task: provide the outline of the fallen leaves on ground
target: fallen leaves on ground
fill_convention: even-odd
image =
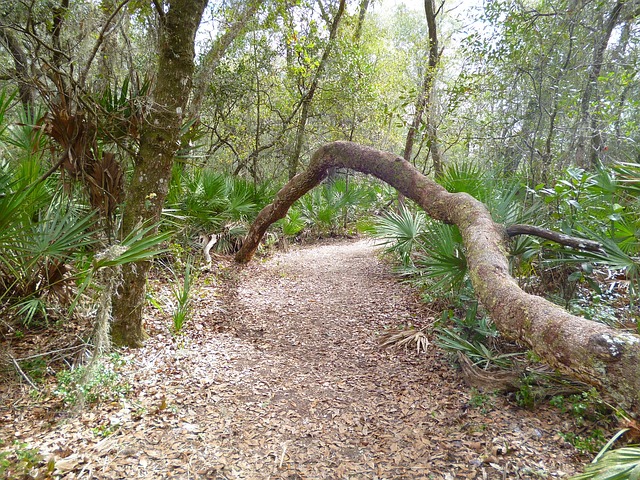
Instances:
[[[405,350],[381,349],[378,340],[385,329],[411,324],[423,329],[430,318],[410,288],[395,281],[368,241],[336,242],[296,249],[244,267],[220,265],[234,281],[226,283],[201,275],[194,313],[182,336],[171,336],[169,314],[150,307],[146,316],[151,337],[144,348],[125,352],[128,362],[121,372],[134,388],[126,400],[66,413],[29,397],[26,387],[0,390],[9,400],[0,406],[0,434],[7,446],[15,440],[38,448],[43,458],[55,460],[54,478],[141,479],[178,478],[239,479],[493,479],[564,478],[577,471],[582,460],[559,435],[568,420],[556,410],[541,408],[531,413],[507,402],[504,397],[488,395],[486,405],[471,406],[469,389],[444,354],[432,346],[418,355],[414,346]]]

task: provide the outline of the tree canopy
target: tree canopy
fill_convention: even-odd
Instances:
[[[29,3],[4,2],[0,9],[0,310],[7,333],[57,320],[74,323],[83,311],[95,311],[92,328],[85,338],[101,352],[113,345],[140,347],[146,338],[142,313],[148,308],[146,285],[154,256],[182,273],[173,330],[177,335],[187,314],[195,258],[236,253],[245,262],[257,248],[282,247],[312,237],[372,233],[382,238],[398,269],[432,304],[443,300],[452,318],[464,311],[470,325],[445,330],[446,344],[473,345],[480,335],[486,342],[471,355],[482,357],[496,324],[504,337],[524,344],[550,364],[613,393],[615,401],[637,415],[637,294],[640,283],[639,48],[640,1],[502,0],[473,5],[427,0],[420,11],[372,0],[226,1],[34,0]],[[395,170],[378,176],[399,190],[363,176],[379,168]],[[315,191],[291,188],[323,180]],[[579,317],[601,322],[582,328]],[[497,281],[491,265],[500,271],[504,285]]]

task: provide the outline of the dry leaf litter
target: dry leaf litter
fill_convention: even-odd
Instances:
[[[151,337],[143,349],[123,352],[128,361],[123,372],[134,389],[125,401],[99,405],[68,413],[49,403],[34,405],[27,388],[16,383],[0,386],[0,436],[10,443],[16,440],[38,448],[44,457],[55,459],[54,478],[111,479],[499,479],[568,478],[585,461],[559,435],[570,421],[555,409],[544,407],[528,412],[497,396],[481,408],[470,406],[470,391],[447,356],[433,345],[418,356],[414,350],[380,349],[378,338],[385,329],[404,324],[425,326],[430,320],[412,289],[393,278],[388,267],[377,259],[374,245],[367,240],[330,242],[291,250],[243,267],[221,262],[218,269],[232,281],[216,280],[220,275],[200,276],[194,313],[182,336],[171,337],[168,314],[150,307],[146,319]],[[104,439],[96,430],[113,432]],[[158,296],[166,286],[158,285]]]

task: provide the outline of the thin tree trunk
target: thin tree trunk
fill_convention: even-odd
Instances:
[[[623,6],[627,2],[620,0],[615,5],[605,21],[604,31],[595,44],[587,82],[581,100],[581,114],[578,132],[578,142],[576,150],[576,164],[586,167],[595,166],[599,159],[599,152],[602,142],[597,120],[592,117],[590,108],[592,100],[597,96],[597,86],[603,62],[605,52],[610,40],[613,31],[618,22]]]
[[[357,45],[360,41],[362,33],[362,29],[368,8],[369,6],[370,0],[361,0],[360,4],[359,9],[358,19],[354,36],[354,41]]]
[[[296,131],[295,144],[292,154],[289,159],[288,166],[288,174],[290,179],[294,177],[298,171],[304,140],[307,123],[313,98],[318,87],[334,43],[337,36],[338,27],[345,10],[346,0],[340,0],[339,6],[331,26],[330,33],[328,41],[309,88],[303,99],[301,112]]]
[[[13,59],[16,73],[16,80],[18,87],[19,96],[25,113],[28,119],[32,119],[35,93],[32,83],[28,81],[29,75],[29,63],[28,58],[18,39],[14,36],[7,26],[0,24],[0,40],[6,47]]]
[[[437,20],[438,10],[436,10],[434,0],[425,0],[425,13],[427,22],[429,39],[429,54],[428,63],[421,90],[415,105],[415,112],[412,123],[407,133],[403,157],[407,161],[412,162],[413,149],[417,132],[422,122],[425,111],[427,111],[427,132],[431,145],[432,158],[436,177],[442,174],[443,162],[437,137],[437,129],[435,123],[435,107],[434,103],[435,97],[434,86],[437,69],[440,59],[440,54],[437,27]]]
[[[434,219],[458,226],[463,238],[469,273],[477,297],[488,311],[498,328],[505,336],[528,346],[548,364],[583,381],[598,387],[629,412],[635,414],[640,413],[640,336],[613,329],[603,324],[587,320],[570,314],[560,307],[540,297],[525,293],[510,275],[506,251],[507,232],[503,226],[495,223],[484,204],[465,193],[449,193],[441,186],[421,174],[407,161],[393,154],[348,142],[335,142],[319,148],[313,156],[307,170],[296,176],[276,194],[274,201],[261,211],[252,225],[236,258],[237,262],[246,263],[251,259],[262,237],[269,225],[285,216],[290,206],[303,195],[322,181],[330,168],[348,168],[374,176],[386,182],[420,205]]]
[[[157,70],[157,83],[154,90],[154,105],[150,114],[145,120],[140,142],[140,149],[136,160],[132,177],[127,189],[122,229],[125,235],[144,224],[158,222],[169,187],[174,156],[178,148],[180,131],[183,121],[183,114],[189,96],[194,65],[194,48],[195,34],[201,19],[207,0],[173,0],[167,11],[161,9],[157,12],[160,18],[159,55]],[[146,277],[150,266],[149,261],[123,266],[123,281],[117,290],[113,311],[112,340],[114,344],[135,347],[141,346],[146,336],[143,325],[142,314],[145,298]]]
[[[243,11],[239,13],[237,20],[224,31],[215,41],[212,47],[204,56],[201,62],[201,66],[195,76],[194,80],[193,93],[189,107],[190,116],[194,117],[198,115],[201,109],[203,99],[206,97],[206,92],[212,77],[223,56],[235,39],[244,33],[248,24],[255,16],[262,3],[257,0],[253,0],[246,4]]]

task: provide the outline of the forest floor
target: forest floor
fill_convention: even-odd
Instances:
[[[379,334],[400,324],[429,325],[434,319],[409,286],[398,282],[367,240],[330,242],[297,248],[242,267],[222,260],[211,274],[200,274],[193,315],[178,338],[170,335],[170,314],[150,307],[146,316],[150,338],[144,348],[120,354],[125,361],[119,372],[133,388],[125,398],[68,412],[53,400],[42,401],[16,378],[0,387],[0,436],[8,446],[15,441],[38,449],[43,457],[55,459],[55,478],[154,479],[470,479],[569,478],[585,461],[560,433],[573,430],[571,417],[545,404],[532,411],[524,410],[500,395],[482,394],[467,387],[449,357],[432,343],[425,353],[379,347]],[[158,299],[169,286],[157,282],[153,295]]]

